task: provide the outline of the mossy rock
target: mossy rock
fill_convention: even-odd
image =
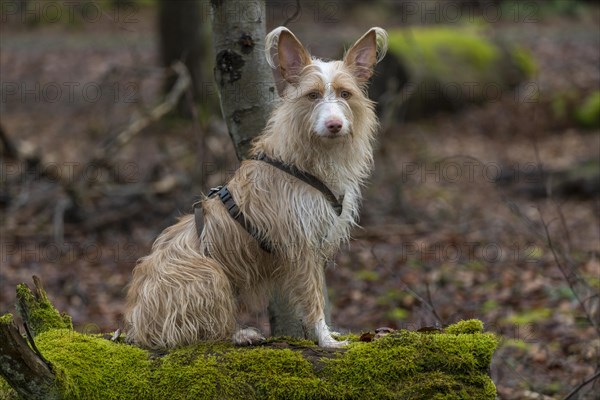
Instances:
[[[486,37],[481,27],[473,24],[461,26],[414,27],[389,31],[389,50],[378,70],[373,82],[370,94],[376,101],[381,99],[383,95],[396,87],[398,93],[402,92],[403,109],[400,114],[404,117],[412,119],[426,116],[438,111],[459,109],[467,104],[499,100],[504,96],[512,95],[510,89],[534,75],[537,69],[536,63],[528,50],[520,46],[496,39],[492,40]]]
[[[130,345],[107,340],[99,335],[82,334],[69,329],[50,329],[37,335],[35,341],[40,351],[52,364],[65,399],[241,399],[460,399],[465,398],[494,399],[497,392],[488,372],[497,341],[495,334],[483,333],[483,324],[475,319],[449,326],[444,333],[421,333],[401,330],[371,343],[355,341],[342,351],[325,350],[306,342],[272,339],[264,346],[236,348],[229,343],[203,343],[174,350],[166,354],[158,354]],[[11,390],[0,378],[0,399],[12,399]]]

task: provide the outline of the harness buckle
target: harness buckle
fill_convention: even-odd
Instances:
[[[210,189],[207,195],[207,197],[211,197],[219,192],[223,187],[223,185],[219,185],[221,186],[214,187]]]

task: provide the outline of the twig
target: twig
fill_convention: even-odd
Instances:
[[[64,199],[59,200],[54,209],[53,218],[53,231],[54,241],[62,246],[64,242],[64,217],[66,209],[71,205],[71,199]]]
[[[427,281],[425,285],[428,304],[431,306],[431,311],[436,319],[438,324],[439,324],[440,329],[443,325],[442,324],[442,319],[437,312],[433,304],[433,302],[431,294],[429,281]]]
[[[114,140],[105,145],[96,156],[96,159],[103,160],[116,147],[120,148],[128,143],[140,132],[152,123],[160,119],[177,106],[179,98],[186,92],[191,83],[191,79],[188,70],[182,62],[177,61],[170,67],[177,73],[178,78],[170,92],[166,96],[164,101],[153,109],[146,115],[136,120],[132,123],[124,130],[117,135]]]
[[[536,138],[534,137],[532,144],[533,146],[537,164],[539,169],[541,178],[546,180],[546,192],[549,199],[551,200],[555,207],[559,216],[565,237],[567,245],[567,251],[571,253],[572,246],[572,242],[571,238],[562,209],[558,203],[552,195],[552,190],[550,178],[546,179],[547,174],[544,169],[544,166],[540,156]]]
[[[569,393],[563,400],[569,400],[574,399],[574,396],[584,387],[588,384],[599,378],[600,378],[600,371],[598,371],[593,375],[587,379],[582,382]]]
[[[578,302],[582,308],[584,313],[591,324],[595,329],[599,337],[600,335],[600,327],[595,319],[588,310],[584,302],[577,292],[575,287],[579,279],[579,278],[573,268],[569,265],[564,265],[560,259],[555,246],[550,235],[548,227],[539,208],[537,208],[546,237],[547,244],[551,251],[554,259],[561,273],[565,279]]]
[[[0,124],[0,141],[3,147],[2,150],[2,154],[6,157],[12,159],[19,159],[19,151],[15,145],[5,132],[4,128]]]
[[[403,281],[396,273],[392,272],[392,274],[403,286],[402,290],[406,291],[414,297],[426,307],[434,317],[438,325],[443,326],[442,319],[437,312],[431,300],[431,296],[428,285],[426,286],[427,293],[429,300],[425,299],[416,292],[410,288],[408,284]],[[372,246],[370,251],[373,257],[377,260],[378,264],[386,269],[390,270],[377,256],[374,250],[374,246]]]
[[[585,305],[587,300],[583,300],[579,294],[576,286],[579,284],[583,285],[588,292],[590,289],[586,283],[579,278],[576,272],[561,248],[556,246],[551,237],[549,230],[549,225],[544,219],[540,209],[536,207],[540,216],[542,225],[543,233],[539,231],[534,222],[522,213],[515,203],[506,202],[509,208],[526,226],[533,234],[546,243],[547,247],[551,250],[555,261],[559,270],[565,279],[575,297],[582,308],[586,317],[597,333],[600,337],[600,327]],[[594,294],[587,299],[592,299],[598,295]],[[566,265],[561,261],[565,259]]]

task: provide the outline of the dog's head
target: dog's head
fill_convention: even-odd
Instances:
[[[387,49],[387,34],[383,29],[376,27],[369,29],[346,53],[342,60],[326,61],[312,57],[293,33],[284,27],[278,27],[267,35],[265,49],[268,63],[273,68],[279,94],[289,107],[293,107],[297,115],[305,114],[308,118],[303,119],[309,122],[308,132],[323,140],[339,139],[351,136],[362,110],[372,108],[372,104],[367,95],[367,84],[372,75],[375,64],[383,58]]]

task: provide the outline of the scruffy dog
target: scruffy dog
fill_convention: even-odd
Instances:
[[[139,260],[128,291],[126,317],[129,327],[128,337],[139,345],[150,348],[169,348],[201,341],[231,338],[238,344],[251,343],[264,339],[256,329],[236,329],[237,306],[263,306],[274,288],[286,295],[307,328],[315,331],[321,347],[340,347],[347,343],[334,340],[324,318],[324,262],[332,257],[343,242],[349,239],[350,230],[356,223],[360,202],[360,187],[371,171],[373,162],[372,148],[378,124],[373,103],[367,98],[366,88],[375,64],[383,58],[387,49],[387,33],[380,28],[372,28],[349,49],[341,61],[325,61],[312,57],[294,35],[286,28],[280,27],[267,34],[266,43],[267,60],[281,80],[279,104],[275,108],[264,131],[253,143],[253,159],[244,161],[226,187],[227,191],[204,198],[201,203],[204,225],[199,238],[194,215],[184,216],[174,225],[166,229],[155,241],[151,254]]]

